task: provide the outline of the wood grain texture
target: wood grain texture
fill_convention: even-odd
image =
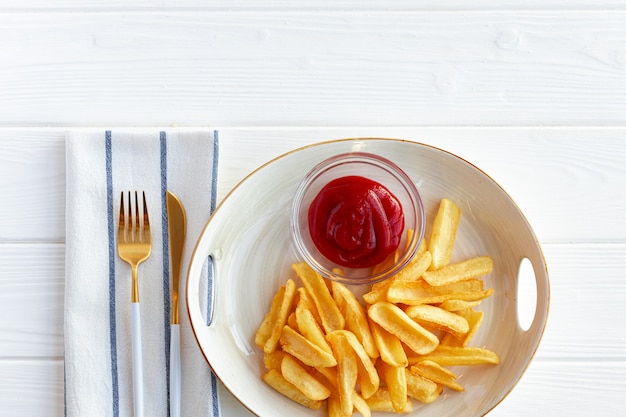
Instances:
[[[5,244],[0,246],[0,317],[4,318],[0,325],[0,361],[3,357],[16,358],[63,358],[63,317],[64,313],[65,249],[64,245],[50,244]]]
[[[389,137],[406,139],[435,146],[460,156],[481,169],[501,185],[519,206],[529,221],[541,242],[624,242],[626,234],[626,216],[623,209],[626,205],[626,193],[621,190],[626,177],[626,169],[622,162],[626,157],[626,130],[621,129],[483,128],[464,128],[448,129],[415,127],[402,129],[384,128],[356,128],[299,129],[227,129],[219,132],[223,144],[221,152],[224,160],[234,161],[221,167],[219,196],[221,197],[252,170],[273,158],[298,147],[326,140],[350,137]],[[250,152],[241,152],[242,147],[251,148]]]
[[[4,204],[0,204],[0,241],[24,242],[33,241],[59,242],[64,240],[65,232],[65,145],[63,132],[46,130],[0,129],[0,187],[7,198]]]
[[[490,413],[488,417],[502,417],[534,415],[536,411],[547,416],[580,416],[611,417],[622,415],[623,407],[621,399],[626,390],[626,384],[623,376],[626,372],[626,363],[587,363],[551,361],[534,361],[518,384],[508,396]],[[41,416],[52,417],[63,417],[63,361],[34,361],[0,360],[0,392],[2,392],[3,417]],[[230,397],[223,397],[223,409],[230,412],[225,417],[237,416],[242,417],[252,416],[243,406]]]
[[[290,10],[301,12],[337,10],[344,11],[390,11],[427,11],[450,10],[458,11],[469,10],[601,10],[626,9],[626,2],[622,0],[569,0],[565,6],[560,0],[529,0],[522,2],[515,0],[485,0],[477,2],[468,2],[460,0],[433,0],[415,1],[389,0],[384,2],[369,0],[349,0],[327,1],[304,0],[295,2],[287,0],[277,0],[262,3],[252,0],[237,0],[233,1],[213,0],[161,0],[156,2],[149,0],[133,0],[129,1],[115,0],[110,0],[105,3],[94,0],[58,0],[53,3],[45,0],[28,0],[17,2],[9,0],[1,0],[0,5],[0,10],[80,10],[132,10],[136,11],[193,9],[200,10],[232,10],[245,12],[256,11],[268,11],[272,12]]]
[[[626,381],[623,377],[623,373],[626,368],[624,362],[613,363],[609,362],[582,362],[542,361],[538,360],[532,363],[518,384],[506,399],[487,416],[492,417],[526,416],[533,415],[558,416],[574,415],[585,416],[612,417],[623,414],[623,403],[621,399],[626,391]]]
[[[171,125],[297,126],[518,125],[626,125],[626,24],[626,10],[608,13],[547,11],[417,12],[261,12],[239,13],[204,11],[142,12],[0,13],[0,49],[5,56],[0,63],[0,125]]]
[[[82,126],[211,126],[220,130],[219,199],[254,169],[285,152],[320,141],[349,137],[396,137],[421,142],[453,152],[486,172],[510,194],[525,214],[542,244],[551,278],[551,309],[545,334],[536,356],[517,388],[488,416],[493,417],[534,415],[584,417],[612,417],[624,414],[621,399],[626,392],[625,308],[626,230],[626,141],[626,0],[486,0],[362,1],[140,0],[0,0],[0,188],[4,197],[0,209],[0,415],[63,417],[63,326],[65,210],[65,130]],[[252,415],[222,388],[223,417]]]
[[[626,268],[626,244],[585,244],[581,245],[566,244],[564,245],[544,245],[543,248],[550,276],[551,292],[549,320],[537,355],[543,359],[586,362],[591,361],[626,361],[626,350],[623,343],[626,338],[626,327],[621,324],[626,316],[626,305],[623,300],[626,296],[626,282],[623,278],[623,272]],[[597,349],[597,343],[603,345]]]
[[[0,391],[2,395],[0,399],[2,406],[2,416],[7,417],[34,416],[59,417],[64,416],[63,365],[63,360],[32,360],[10,359],[0,359]]]
[[[626,328],[621,325],[626,314],[626,283],[623,279],[623,272],[626,268],[626,244],[545,244],[543,248],[550,273],[551,289],[551,308],[547,327],[537,357],[543,360],[626,361],[626,353],[623,342],[626,338]],[[13,319],[0,321],[0,357],[41,358],[59,358],[63,356],[63,307],[64,275],[64,246],[47,244],[1,244],[0,252],[0,316]]]
[[[221,159],[228,162],[220,165],[218,196],[219,200],[246,175],[273,158],[299,147],[327,140],[349,137],[389,137],[402,138],[436,146],[460,156],[483,170],[504,188],[524,212],[541,242],[626,242],[626,193],[620,191],[626,180],[626,141],[626,128],[435,128],[420,127],[400,128],[288,128],[238,129],[217,127],[220,132]],[[64,136],[67,128],[2,128],[0,134],[0,183],[10,204],[0,205],[0,242],[63,242],[65,234],[65,199]]]

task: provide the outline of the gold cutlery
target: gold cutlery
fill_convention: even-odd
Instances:
[[[124,192],[121,193],[120,211],[118,231],[118,253],[121,259],[128,263],[131,267],[132,275],[131,305],[132,327],[132,353],[134,417],[143,417],[143,378],[141,332],[141,326],[137,266],[151,255],[151,235],[145,193],[142,192],[143,201],[142,218],[140,218],[139,200],[137,191],[134,192],[134,200],[130,197],[132,192],[128,191],[128,208],[125,207]]]
[[[172,289],[171,294],[171,327],[170,350],[170,417],[179,417],[181,408],[181,368],[180,345],[179,300],[180,273],[183,249],[186,231],[186,218],[183,206],[179,199],[171,192],[168,189],[166,199],[167,205],[169,248],[170,252]]]

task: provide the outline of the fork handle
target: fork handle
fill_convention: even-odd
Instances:
[[[142,354],[141,331],[140,304],[139,302],[132,302],[131,305],[132,329],[132,357],[133,379],[133,391],[134,413],[134,417],[143,417],[144,404],[143,401],[143,377]]]

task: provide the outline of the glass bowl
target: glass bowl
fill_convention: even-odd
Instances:
[[[291,233],[298,252],[309,265],[325,278],[349,284],[369,284],[387,279],[401,270],[414,256],[424,236],[425,213],[420,194],[410,177],[398,166],[389,160],[374,154],[361,152],[350,152],[333,156],[321,162],[306,174],[298,186],[293,199],[290,216]],[[404,217],[404,224],[397,249],[380,262],[372,266],[360,266],[352,267],[323,255],[314,242],[309,225],[309,208],[322,189],[329,183],[337,179],[352,176],[363,177],[384,186],[396,198],[401,207]]]

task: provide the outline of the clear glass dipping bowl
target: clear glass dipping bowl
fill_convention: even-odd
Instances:
[[[296,248],[305,261],[315,270],[324,277],[347,284],[369,284],[390,278],[406,266],[414,256],[424,236],[425,215],[422,200],[414,183],[402,169],[389,160],[374,154],[361,152],[352,152],[335,155],[321,162],[305,175],[297,188],[292,204],[290,216],[290,228]],[[309,229],[308,215],[309,207],[322,188],[334,179],[351,175],[361,176],[377,182],[389,190],[400,202],[404,216],[404,228],[398,250],[381,263],[370,268],[350,268],[334,263],[322,255],[313,242]]]

